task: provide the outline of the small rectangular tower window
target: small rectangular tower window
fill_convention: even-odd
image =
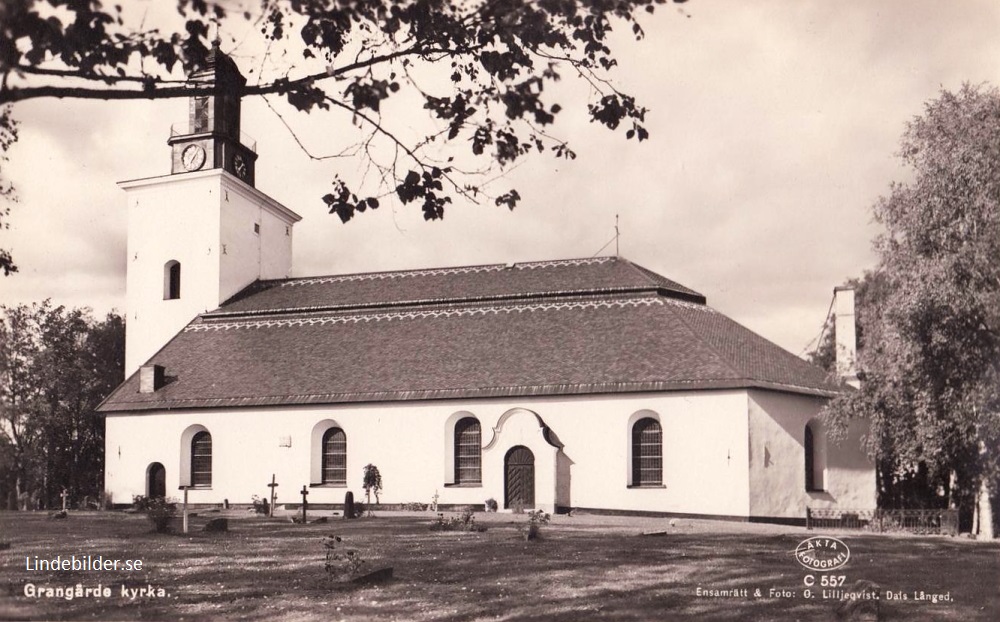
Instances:
[[[193,104],[192,133],[206,132],[210,130],[209,125],[209,120],[210,101],[208,96],[199,96],[193,98]]]
[[[260,231],[260,225],[259,223],[255,223],[254,226],[254,233],[259,235]]]

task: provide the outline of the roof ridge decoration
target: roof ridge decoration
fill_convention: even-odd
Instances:
[[[615,260],[615,257],[598,257],[596,258],[557,260],[507,264],[498,264],[407,270],[312,277],[308,277],[285,280],[280,283],[280,287],[358,281],[367,281],[424,276],[437,276],[457,274],[469,274],[487,272],[497,272],[513,269],[529,270],[552,267],[588,265],[604,263]]]
[[[495,295],[455,298],[444,297],[440,298],[422,298],[406,299],[389,302],[376,302],[284,307],[278,307],[259,310],[247,310],[229,311],[222,308],[202,313],[200,317],[208,319],[225,318],[257,317],[276,314],[363,311],[373,311],[406,307],[451,304],[528,304],[523,301],[551,298],[577,298],[613,295],[637,295],[654,292],[654,285],[640,288],[613,288],[541,291],[522,294]]]
[[[393,311],[286,318],[274,318],[266,320],[210,321],[189,324],[183,332],[194,331],[224,330],[246,328],[268,328],[273,327],[355,323],[362,322],[452,317],[522,312],[635,307],[655,305],[675,305],[702,311],[716,312],[709,307],[683,301],[661,297],[642,297],[613,300],[585,300],[543,303],[432,309],[405,311]]]

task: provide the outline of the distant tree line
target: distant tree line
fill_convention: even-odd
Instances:
[[[874,217],[885,228],[874,244],[880,261],[875,269],[853,283],[857,286],[859,345],[857,364],[862,389],[831,401],[825,415],[836,435],[843,435],[850,418],[865,418],[871,423],[865,447],[877,464],[879,505],[883,507],[958,507],[962,529],[968,529],[981,494],[992,501],[994,524],[1000,512],[997,492],[1000,488],[1000,192],[1000,92],[993,87],[965,85],[958,93],[945,92],[927,104],[923,115],[910,122],[901,142],[900,156],[913,171],[912,181],[896,184],[874,205]],[[835,336],[832,328],[811,357],[814,362],[833,370]]]
[[[9,509],[36,509],[61,507],[60,493],[65,489],[73,506],[80,507],[88,503],[100,503],[104,476],[104,420],[95,411],[96,406],[122,381],[124,372],[124,322],[121,316],[111,313],[101,320],[95,320],[88,309],[70,309],[45,302],[30,305],[0,306],[0,503]]]

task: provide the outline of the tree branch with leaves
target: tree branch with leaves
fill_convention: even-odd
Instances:
[[[556,100],[552,86],[561,80],[564,66],[585,83],[591,94],[585,108],[591,121],[642,142],[649,136],[645,123],[647,109],[611,83],[610,73],[618,62],[611,48],[614,28],[622,28],[638,40],[645,34],[638,20],[667,0],[485,0],[464,2],[440,0],[267,0],[251,10],[231,10],[232,3],[209,0],[179,0],[176,27],[162,30],[134,24],[135,5],[106,7],[93,0],[11,0],[0,5],[0,105],[4,105],[0,136],[5,154],[16,140],[12,109],[41,98],[123,100],[181,98],[212,94],[212,87],[186,83],[185,76],[206,63],[214,37],[227,37],[222,50],[254,46],[238,35],[246,30],[256,36],[256,54],[243,70],[257,72],[257,82],[246,85],[243,96],[276,96],[303,113],[348,114],[358,134],[332,151],[366,159],[373,174],[368,183],[331,179],[333,189],[321,197],[328,210],[346,222],[393,196],[402,204],[416,203],[427,220],[441,219],[452,201],[487,201],[514,210],[522,197],[516,188],[493,189],[492,185],[530,153],[548,152],[559,158],[576,158],[575,149],[549,129],[565,106]],[[395,102],[419,102],[432,129],[416,140],[401,132],[412,120],[383,113]],[[9,255],[1,255],[0,268],[15,270]]]
[[[1000,499],[1000,298],[1000,132],[1000,90],[966,85],[959,92],[945,92],[927,104],[923,115],[910,122],[901,142],[901,158],[914,171],[912,182],[893,184],[889,193],[874,205],[874,215],[886,230],[875,242],[880,261],[874,276],[866,280],[877,285],[875,294],[861,298],[864,341],[859,353],[860,391],[837,399],[827,409],[833,428],[843,430],[851,417],[867,417],[872,427],[867,441],[871,454],[885,465],[883,480],[916,483],[922,490],[908,499],[913,504],[937,502],[939,489],[947,492],[943,501],[961,509],[966,529],[975,497],[984,481],[996,499]],[[896,496],[896,502],[907,501],[906,496]]]

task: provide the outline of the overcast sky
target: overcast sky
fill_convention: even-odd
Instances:
[[[258,139],[257,187],[305,217],[295,228],[294,276],[590,257],[613,237],[615,214],[620,216],[622,256],[705,294],[710,305],[798,355],[820,330],[834,286],[874,265],[871,205],[893,182],[907,179],[894,154],[903,128],[941,89],[956,90],[964,82],[1000,82],[1000,2],[841,2],[692,0],[681,9],[669,4],[646,22],[646,40],[621,39],[615,84],[649,107],[650,140],[640,144],[587,123],[584,110],[592,95],[584,85],[567,86],[564,108],[554,132],[570,140],[580,157],[572,163],[539,154],[498,183],[517,185],[524,199],[516,211],[490,205],[451,205],[443,222],[423,222],[418,207],[386,203],[346,225],[327,213],[321,199],[334,175],[357,175],[358,163],[343,159],[312,162],[301,152],[274,113],[258,98],[244,100],[243,130]],[[57,303],[91,307],[99,314],[124,305],[126,212],[124,195],[115,182],[169,173],[169,128],[186,117],[186,101],[113,103],[37,100],[16,107],[22,133],[7,169],[20,194],[9,231],[0,233],[0,247],[12,250],[21,272],[0,280],[0,304],[52,299]],[[287,119],[314,154],[337,152],[339,127],[349,131],[349,119],[293,115]],[[234,52],[245,73],[256,59]],[[150,5],[138,0],[126,6],[146,10]]]

